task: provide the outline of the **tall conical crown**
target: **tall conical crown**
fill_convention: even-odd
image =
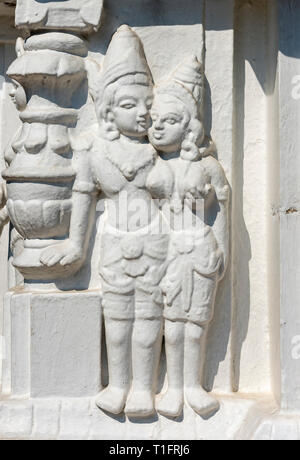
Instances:
[[[173,75],[173,80],[180,84],[190,92],[195,100],[197,104],[201,102],[203,89],[203,73],[202,66],[198,60],[196,56],[191,56],[185,60],[175,71]]]
[[[142,43],[136,33],[127,25],[122,25],[113,36],[109,46],[104,60],[102,74],[102,81],[103,89],[123,77],[130,75],[135,76],[140,83],[147,85],[152,84],[152,75],[146,60]]]
[[[204,86],[203,83],[203,69],[201,64],[196,57],[192,55],[187,58],[183,63],[179,65],[171,75],[168,80],[158,85],[157,92],[161,94],[167,94],[172,95],[184,102],[195,115],[199,113],[203,99]]]

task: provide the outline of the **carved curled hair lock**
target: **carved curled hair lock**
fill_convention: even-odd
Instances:
[[[99,114],[99,119],[102,129],[103,133],[108,140],[112,141],[117,139],[120,137],[120,133],[114,121],[112,116],[110,114],[114,101],[114,94],[117,89],[116,84],[108,86],[104,91],[102,99],[100,104],[99,111],[97,115]]]
[[[196,118],[192,118],[189,123],[186,136],[184,141],[183,141],[181,150],[180,155],[182,159],[190,161],[196,161],[200,159],[202,155],[201,156],[201,151],[199,148],[199,144],[201,144],[204,135],[203,132],[203,126],[201,122]]]
[[[108,140],[112,141],[120,138],[120,133],[114,121],[109,117],[110,109],[107,105],[103,111],[102,124],[105,135],[107,139]]]

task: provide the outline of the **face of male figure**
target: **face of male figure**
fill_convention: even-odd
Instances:
[[[117,90],[114,96],[114,103],[111,112],[113,120],[121,134],[129,137],[140,138],[146,136],[150,123],[150,112],[152,101],[152,87],[137,85],[129,85],[121,87]]]

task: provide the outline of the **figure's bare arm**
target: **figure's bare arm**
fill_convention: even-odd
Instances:
[[[95,217],[96,207],[97,202],[98,190],[94,183],[92,169],[92,156],[89,155],[89,151],[83,150],[74,156],[74,166],[76,173],[76,177],[72,194],[72,209],[69,233],[69,238],[58,244],[52,246],[44,250],[41,256],[41,262],[45,265],[51,267],[59,263],[64,266],[74,264],[78,265],[78,269],[82,266],[85,260],[91,233]]]
[[[228,264],[229,254],[230,228],[229,219],[230,188],[223,169],[219,162],[212,157],[209,162],[209,169],[211,180],[211,184],[214,188],[215,194],[214,198],[216,202],[215,204],[210,204],[212,209],[216,207],[215,214],[215,218],[212,226],[214,234],[218,243],[219,248],[223,254],[223,265],[220,271],[221,279],[224,275]]]
[[[228,204],[228,199],[226,200],[219,200],[220,209],[216,218],[213,228],[214,234],[217,240],[219,247],[223,254],[223,264],[220,270],[220,277],[221,279],[224,275],[228,265],[229,253],[229,227]]]

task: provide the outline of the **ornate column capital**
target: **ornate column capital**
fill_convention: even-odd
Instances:
[[[54,1],[24,0],[17,0],[16,13],[15,19],[17,27],[32,30],[56,30],[60,29],[86,33],[90,33],[98,29],[100,22],[103,6],[103,0],[72,0]]]

